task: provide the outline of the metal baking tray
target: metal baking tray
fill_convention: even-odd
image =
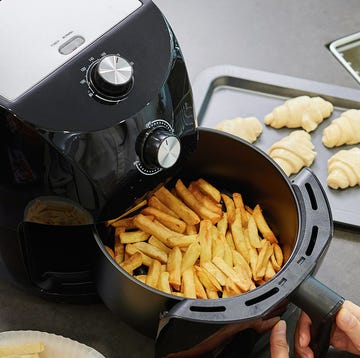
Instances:
[[[205,70],[195,80],[193,86],[194,99],[198,122],[199,126],[213,128],[220,120],[238,117],[256,116],[263,123],[263,132],[254,145],[266,152],[272,144],[291,132],[291,129],[275,129],[264,124],[264,116],[271,112],[274,107],[280,105],[287,99],[302,95],[319,96],[331,102],[334,106],[334,110],[331,116],[323,121],[315,131],[311,132],[312,139],[317,155],[314,162],[310,168],[320,181],[330,202],[334,223],[341,226],[349,226],[356,229],[360,229],[360,186],[340,190],[335,190],[328,187],[326,182],[327,174],[327,160],[340,149],[349,149],[356,146],[344,146],[332,149],[326,148],[322,143],[322,131],[333,119],[339,116],[342,111],[349,109],[360,109],[360,90],[311,81],[277,74],[232,66],[216,66]]]

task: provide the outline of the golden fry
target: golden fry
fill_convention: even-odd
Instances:
[[[282,267],[284,260],[284,258],[282,250],[278,244],[276,243],[274,243],[273,246],[275,258],[277,263],[279,267]]]
[[[183,221],[155,208],[151,207],[146,207],[146,208],[142,210],[142,214],[147,215],[154,216],[158,221],[171,230],[176,232],[183,233],[185,232],[186,228],[186,223]]]
[[[248,291],[250,286],[250,283],[246,280],[242,278],[239,278],[234,269],[230,267],[225,263],[223,259],[217,257],[213,259],[213,263],[237,286],[240,290],[244,291]]]
[[[202,202],[198,201],[195,197],[187,188],[179,178],[175,184],[175,188],[179,198],[181,198],[185,204],[195,212],[200,218],[205,219],[209,219],[214,225],[221,218],[221,214],[216,213],[208,209]]]
[[[200,266],[202,267],[212,275],[213,275],[220,284],[222,286],[224,286],[226,282],[226,276],[217,266],[213,264],[213,262],[208,261],[204,263]]]
[[[255,248],[251,247],[249,251],[250,258],[249,265],[251,269],[253,278],[256,277],[256,271],[258,259],[258,255],[259,256],[257,251]]]
[[[215,202],[219,203],[221,200],[221,195],[219,190],[215,188],[215,187],[205,180],[201,178],[200,178],[194,182],[196,183],[196,184],[202,192],[206,194],[212,198]]]
[[[222,239],[224,246],[224,254],[223,258],[224,260],[229,266],[233,266],[233,260],[232,249],[228,243],[225,237],[223,235],[223,241]]]
[[[248,247],[247,243],[246,243],[243,231],[242,224],[241,220],[240,209],[236,209],[236,213],[234,221],[230,224],[232,236],[234,243],[236,249],[242,254],[245,259],[249,262],[250,259]]]
[[[140,251],[146,255],[161,262],[162,263],[167,263],[168,256],[167,253],[152,245],[148,243],[144,242],[138,242],[131,245],[135,246]]]
[[[134,255],[130,256],[127,260],[123,261],[120,265],[122,268],[130,274],[133,274],[133,270],[134,270],[142,265],[142,257],[141,253],[137,252]]]
[[[201,249],[200,258],[200,264],[205,263],[203,262],[211,261],[212,257],[212,245],[211,238],[212,240],[211,229],[212,225],[210,221],[208,220],[203,220],[200,222],[199,233],[198,237]]]
[[[214,290],[210,290],[206,289],[206,293],[208,298],[211,299],[218,299],[219,297],[218,292]]]
[[[196,297],[202,299],[206,299],[207,297],[207,295],[205,289],[195,271],[194,274],[194,281],[195,285]]]
[[[225,246],[223,242],[219,239],[218,240],[217,238],[212,240],[212,258],[217,256],[223,258],[224,258],[225,250]]]
[[[122,232],[119,234],[120,242],[121,244],[125,244],[139,242],[145,241],[149,238],[150,234],[140,230],[135,230],[137,231],[128,231]]]
[[[182,260],[181,267],[181,271],[183,274],[186,270],[194,265],[198,259],[200,255],[200,244],[196,241],[190,245],[184,254]]]
[[[158,282],[158,289],[166,293],[172,294],[171,293],[171,287],[169,283],[169,272],[165,271],[163,272],[161,272],[160,275]]]
[[[261,246],[260,239],[258,233],[258,229],[256,225],[255,218],[254,220],[253,216],[250,216],[248,222],[248,233],[250,241],[251,246],[255,247],[256,248],[260,248]]]
[[[247,228],[248,222],[247,215],[243,200],[242,195],[239,193],[235,192],[234,194],[233,192],[233,199],[235,207],[236,208],[240,209],[242,219],[243,227],[246,228]]]
[[[217,202],[211,197],[201,191],[198,185],[194,182],[191,182],[189,186],[189,191],[193,194],[195,198],[210,210],[216,213],[221,216],[222,216],[222,205],[218,202]]]
[[[126,218],[120,219],[110,225],[116,228],[123,228],[126,230],[132,229],[136,228],[133,222],[133,218],[135,217],[130,217]]]
[[[120,242],[120,240],[119,236],[115,235],[114,244],[114,258],[117,263],[121,263],[124,259],[125,255],[125,245]]]
[[[156,196],[155,197],[154,195],[150,197],[148,201],[148,206],[154,208],[155,208],[163,212],[176,218],[179,218],[179,216],[173,211],[159,200]]]
[[[267,266],[265,272],[264,280],[267,281],[271,279],[276,273],[272,265],[271,260],[269,260],[267,264]]]
[[[227,213],[223,213],[222,217],[221,218],[218,222],[217,225],[217,229],[220,234],[226,235],[226,233],[228,229],[228,220]]]
[[[240,266],[244,267],[249,277],[252,277],[252,272],[251,268],[246,260],[238,251],[234,250],[232,250],[233,260],[234,266]],[[256,255],[255,265],[256,267],[257,257],[257,256]]]
[[[182,201],[172,194],[169,190],[164,187],[162,187],[156,191],[155,195],[163,204],[167,206],[189,225],[195,225],[199,223],[200,219],[196,213],[182,202]]]
[[[240,294],[244,292],[246,292],[240,288],[230,277],[227,277],[226,279],[226,283],[224,288],[227,292],[227,295],[232,296]]]
[[[149,217],[142,214],[138,214],[134,219],[134,222],[137,227],[141,230],[149,234],[154,236],[164,243],[166,246],[166,241],[168,237],[173,237],[182,235],[178,233],[169,229],[156,220],[157,219],[152,220]]]
[[[193,243],[198,241],[197,233],[192,235],[185,235],[173,237],[169,237],[166,241],[167,246],[171,247],[172,248],[176,246],[180,247],[181,248],[186,248]]]
[[[227,242],[231,249],[235,249],[235,246],[232,235],[231,230],[229,231],[227,231],[225,237]]]
[[[210,291],[221,291],[222,289],[220,284],[214,276],[205,269],[203,267],[195,266],[195,270],[197,275],[198,275],[199,279],[205,288],[207,292]]]
[[[174,247],[169,254],[168,259],[167,266],[167,270],[169,273],[169,281],[171,285],[175,289],[179,291],[181,287],[181,271],[182,255],[181,251],[178,247]]]
[[[254,280],[256,281],[261,279],[264,277],[268,261],[269,261],[271,256],[273,252],[273,248],[270,242],[269,241],[265,241],[265,243],[259,254],[256,267],[255,272]]]
[[[272,243],[278,243],[278,241],[275,236],[274,234],[268,225],[264,217],[261,209],[258,203],[254,208],[253,212],[253,216],[255,220],[256,224],[264,239],[268,240]]]
[[[227,286],[224,286],[222,293],[222,298],[227,298],[237,295],[238,293],[233,291],[231,287]],[[238,291],[238,288],[237,289]]]
[[[194,275],[194,271],[193,267],[190,267],[183,272],[182,277],[182,291],[185,297],[190,298],[196,298],[196,291]]]
[[[241,265],[236,265],[238,266],[234,266],[234,270],[239,276],[240,277],[244,280],[248,282],[249,286],[249,290],[254,288],[255,285],[253,281],[252,282],[252,277],[251,273],[249,276],[249,274],[245,267]]]
[[[158,260],[154,259],[148,270],[147,276],[146,279],[146,284],[154,288],[156,288],[158,287],[158,283],[161,271],[161,264]]]
[[[226,210],[228,221],[231,225],[234,222],[235,218],[235,205],[232,199],[227,195],[223,193],[222,192],[221,196],[224,202],[226,209]]]
[[[140,253],[142,257],[142,264],[148,267],[152,264],[153,258],[147,255],[142,252],[132,244],[128,244],[126,245],[125,246],[125,253],[128,257],[128,258],[135,254],[136,253]],[[115,258],[116,260],[116,257]]]
[[[169,254],[171,250],[172,249],[164,244],[154,236],[150,236],[148,243],[152,245]]]

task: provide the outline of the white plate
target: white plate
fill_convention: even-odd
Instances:
[[[26,330],[21,330],[17,331],[8,331],[0,333],[0,345],[8,345],[21,344],[34,341],[40,341],[44,343],[46,349],[41,354],[41,358],[106,358],[101,353],[86,345],[65,337],[45,332]]]

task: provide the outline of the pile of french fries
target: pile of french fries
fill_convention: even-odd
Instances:
[[[156,191],[149,199],[144,201],[125,214],[106,223],[115,228],[114,247],[104,246],[110,255],[122,268],[147,285],[172,295],[190,298],[210,299],[230,297],[253,289],[269,280],[281,269],[284,259],[283,253],[276,237],[263,216],[261,207],[257,204],[253,209],[244,204],[241,193],[234,193],[230,196],[222,192],[201,177],[186,186],[181,179],[177,180],[174,188],[170,190],[163,186]],[[142,274],[140,267],[145,269],[146,274]]]

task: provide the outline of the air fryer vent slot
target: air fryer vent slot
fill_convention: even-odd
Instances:
[[[226,307],[224,306],[204,307],[206,306],[190,306],[190,311],[197,312],[222,312],[226,311]]]
[[[315,195],[311,185],[312,184],[306,183],[305,186],[307,193],[308,193],[311,205],[311,207],[313,210],[317,210],[318,208],[318,207]]]
[[[308,257],[309,256],[312,254],[317,238],[318,234],[318,226],[313,226],[312,228],[310,240],[307,248],[305,253]]]
[[[246,307],[247,306],[251,306],[265,300],[274,295],[278,292],[279,292],[279,288],[275,287],[270,290],[259,296],[245,302]]]

